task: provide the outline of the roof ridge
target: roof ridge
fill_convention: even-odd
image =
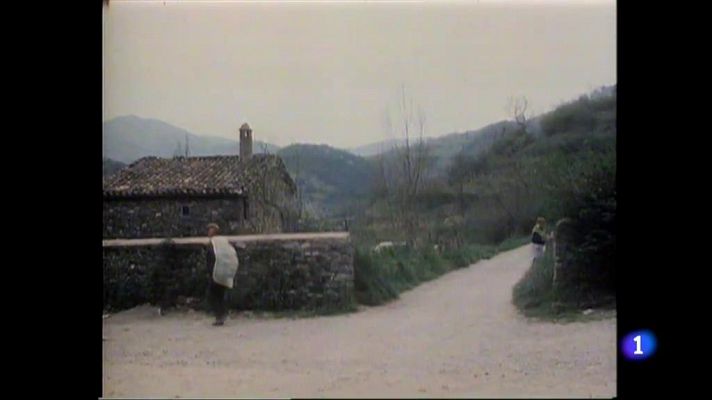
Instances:
[[[169,157],[146,156],[136,161],[104,181],[104,194],[111,197],[120,197],[166,195],[242,194],[251,183],[259,170],[266,168],[274,168],[287,173],[285,165],[278,154],[256,154],[246,160],[237,155],[220,155]]]

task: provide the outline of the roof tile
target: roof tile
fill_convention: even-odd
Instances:
[[[170,158],[147,157],[140,159],[104,180],[104,195],[111,197],[123,197],[169,195],[210,195],[217,194],[242,195],[255,179],[258,171],[265,168],[284,168],[284,164],[278,156],[266,154],[255,154],[247,160],[241,160],[239,156],[176,157]]]

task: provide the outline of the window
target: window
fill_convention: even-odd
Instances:
[[[188,217],[190,214],[190,207],[186,205],[183,205],[181,208],[181,216],[186,217]]]
[[[247,220],[248,218],[248,202],[246,198],[243,201],[243,216],[244,220]]]

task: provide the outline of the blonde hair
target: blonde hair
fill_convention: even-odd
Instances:
[[[546,222],[545,218],[541,217],[538,217],[536,220],[537,223],[546,223]]]

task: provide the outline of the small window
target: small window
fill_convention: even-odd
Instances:
[[[181,215],[184,217],[188,217],[190,214],[190,207],[186,205],[185,205],[181,207]]]

